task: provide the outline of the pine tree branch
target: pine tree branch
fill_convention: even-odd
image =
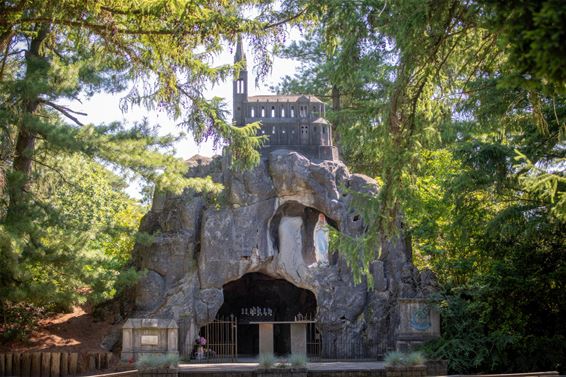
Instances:
[[[275,22],[276,23],[269,24],[263,27],[264,30],[268,30],[268,29],[277,27],[294,20],[302,16],[307,11],[307,7],[305,7],[299,12],[282,20]]]
[[[135,29],[119,28],[109,25],[92,23],[84,21],[67,20],[44,17],[37,17],[35,18],[23,18],[17,21],[19,24],[30,23],[39,23],[77,27],[85,27],[99,33],[108,34],[144,35],[174,35],[179,34],[177,30],[173,29],[156,29],[152,30],[142,29]],[[6,20],[0,21],[0,25],[7,26],[12,26]]]
[[[85,125],[74,116],[70,113],[86,116],[88,115],[88,114],[76,111],[75,111],[64,106],[59,105],[47,100],[40,100],[40,102],[45,104],[58,111],[65,116],[70,119],[78,125],[82,127]]]
[[[62,172],[58,169],[52,166],[34,158],[32,158],[32,160],[33,162],[43,166],[53,171],[58,174],[65,184],[67,184],[71,186],[75,186],[70,182],[68,181]]]

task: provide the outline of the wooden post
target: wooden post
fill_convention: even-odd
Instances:
[[[78,353],[70,353],[69,358],[69,369],[68,371],[70,376],[74,376],[77,374],[78,370]]]
[[[100,364],[99,368],[102,370],[107,369],[109,364],[109,358],[108,353],[102,353],[100,357]]]
[[[96,353],[88,353],[87,356],[87,370],[90,371],[96,370]]]
[[[29,353],[24,353],[20,355],[20,364],[21,362],[20,374],[16,374],[22,377],[30,377],[31,371],[31,354]]]
[[[0,377],[6,376],[5,375],[5,355],[4,353],[0,353]]]
[[[41,375],[41,353],[37,352],[33,352],[32,355],[31,373],[31,377],[40,377]]]
[[[18,353],[10,354],[12,353],[7,353],[6,356],[6,376],[19,376],[20,374],[20,354]]]
[[[60,369],[61,353],[60,353],[55,352],[51,353],[51,360],[50,377],[59,377],[60,375]]]
[[[6,354],[5,355],[5,365],[6,363],[5,371],[5,375],[8,376],[12,376],[13,374],[13,364],[12,353],[8,353]]]
[[[42,355],[41,370],[41,377],[50,377],[50,368],[51,354],[48,352],[44,352],[40,355]]]
[[[69,359],[68,355],[70,355],[66,352],[63,352],[61,356],[61,377],[67,377],[69,373],[68,374],[69,369],[68,367]]]

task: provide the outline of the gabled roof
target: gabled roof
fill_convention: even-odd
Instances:
[[[297,102],[300,100],[308,101],[312,103],[322,103],[324,102],[314,96],[306,95],[258,95],[256,96],[251,96],[247,98],[248,103],[253,102]]]

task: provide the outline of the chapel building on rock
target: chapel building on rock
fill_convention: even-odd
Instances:
[[[307,95],[268,95],[248,96],[248,74],[246,64],[246,57],[240,40],[236,48],[234,63],[241,63],[244,67],[239,72],[233,83],[233,113],[234,123],[240,127],[253,122],[261,122],[261,128],[258,134],[269,136],[261,152],[265,155],[276,149],[286,149],[298,152],[312,159],[319,160],[339,160],[337,148],[333,146],[331,125],[324,119],[325,111],[325,104],[315,96]]]

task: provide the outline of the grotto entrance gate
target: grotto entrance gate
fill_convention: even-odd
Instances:
[[[261,273],[248,273],[237,280],[224,285],[224,302],[218,313],[218,317],[229,318],[236,318],[237,350],[238,357],[254,357],[261,353],[268,352],[277,355],[287,355],[291,353],[312,353],[314,341],[310,335],[315,333],[315,323],[314,319],[317,308],[316,298],[311,291],[297,287],[283,279],[277,279]]]

